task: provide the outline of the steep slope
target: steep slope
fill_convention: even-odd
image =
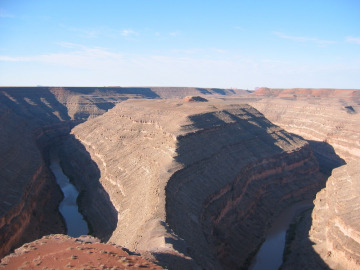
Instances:
[[[321,142],[325,142],[333,147],[338,155],[345,160],[356,158],[360,158],[360,143],[359,139],[360,111],[360,106],[350,101],[338,99],[302,100],[293,101],[274,98],[265,98],[249,103],[260,111],[271,121],[288,131],[301,136],[308,140]],[[328,157],[326,151],[322,153],[321,144],[318,144],[319,149],[314,149],[324,158]]]
[[[273,217],[285,207],[306,197],[312,198],[323,183],[318,174],[318,165],[307,143],[300,138],[291,135],[267,121],[258,111],[247,105],[223,105],[218,102],[185,103],[181,101],[155,101],[134,100],[121,103],[103,115],[79,125],[72,130],[73,137],[66,141],[63,156],[71,160],[66,170],[70,176],[76,175],[77,186],[83,191],[81,206],[85,214],[91,212],[87,217],[94,226],[94,234],[101,234],[101,227],[107,223],[99,209],[94,210],[94,198],[99,198],[99,189],[84,188],[89,182],[91,186],[98,182],[108,194],[117,215],[111,218],[117,221],[114,231],[101,236],[133,250],[149,252],[165,265],[169,265],[174,269],[195,268],[199,266],[206,269],[231,269],[245,265],[261,242],[265,232]],[[92,165],[90,171],[98,170],[95,179],[90,177],[83,156],[87,156],[96,163]],[[77,145],[77,151],[70,151]]]
[[[358,214],[360,209],[360,199],[359,195],[360,187],[360,169],[358,161],[351,161],[346,165],[334,170],[326,185],[326,188],[317,194],[315,202],[315,207],[312,215],[313,219],[313,223],[310,233],[310,240],[317,244],[314,247],[317,252],[330,267],[334,269],[360,269],[360,215]]]
[[[53,232],[64,233],[61,219],[56,209],[58,201],[62,198],[52,175],[47,168],[47,152],[53,145],[58,143],[69,134],[71,128],[79,123],[102,114],[120,102],[129,98],[157,98],[161,96],[150,88],[92,87],[0,87],[0,152],[1,167],[0,176],[0,193],[1,197],[0,206],[0,229],[1,233],[0,258],[13,247],[25,241],[32,240],[46,233]],[[191,88],[156,88],[158,92],[165,96],[184,96],[191,92],[210,94],[235,94],[233,90],[211,90]],[[106,203],[106,192],[100,198],[105,198],[105,202],[99,198],[98,203]],[[50,226],[44,224],[50,221],[54,224]],[[48,204],[46,210],[41,206]]]
[[[302,136],[309,140],[324,172],[331,175],[326,184],[326,188],[317,194],[313,213],[309,212],[304,215],[299,222],[293,239],[289,246],[291,253],[286,258],[282,269],[294,269],[294,264],[298,265],[296,269],[312,268],[316,266],[320,269],[356,269],[360,268],[359,255],[359,239],[360,229],[358,225],[360,216],[358,211],[359,205],[358,194],[360,190],[358,175],[359,171],[357,167],[360,159],[360,134],[359,130],[360,124],[360,90],[318,89],[261,89],[251,96],[257,96],[250,103],[265,115],[269,119],[286,130]]]
[[[14,247],[25,241],[33,240],[44,234],[56,232],[63,232],[64,228],[60,215],[57,211],[57,206],[61,197],[60,191],[57,187],[55,180],[48,170],[42,158],[32,131],[25,121],[10,111],[5,111],[0,108],[0,190],[0,258],[6,254]]]

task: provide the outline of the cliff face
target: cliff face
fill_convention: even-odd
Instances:
[[[308,140],[325,142],[331,145],[339,156],[345,160],[356,159],[360,158],[359,123],[360,125],[360,90],[323,90],[316,96],[307,95],[303,98],[299,98],[291,100],[280,98],[284,92],[277,91],[276,94],[269,96],[261,96],[260,93],[255,92],[257,100],[254,102],[249,103],[265,115],[269,120],[290,132],[301,136]],[[296,89],[290,89],[294,94],[298,95]],[[314,89],[310,94],[314,95]],[[328,154],[324,152],[324,157]],[[317,152],[321,153],[321,149]]]
[[[286,257],[283,269],[294,269],[294,265],[299,269],[318,267],[322,269],[358,269],[360,265],[359,257],[360,239],[359,214],[357,210],[359,206],[358,194],[360,189],[358,164],[360,159],[360,108],[359,104],[360,90],[289,89],[285,90],[275,89],[263,89],[255,94],[257,100],[250,103],[263,113],[269,119],[286,130],[302,136],[309,140],[322,167],[325,167],[325,172],[331,174],[324,189],[318,193],[314,202],[315,206],[312,213],[306,213],[298,223],[296,235],[290,246],[291,253]]]
[[[52,175],[47,168],[47,150],[67,136],[74,125],[102,114],[120,102],[131,97],[136,98],[158,98],[166,93],[170,97],[179,95],[186,96],[188,92],[196,92],[207,91],[206,94],[212,95],[218,92],[225,95],[236,94],[232,91],[219,89],[211,90],[191,88],[174,88],[169,92],[169,88],[157,88],[156,91],[149,88],[91,87],[87,88],[37,87],[0,87],[0,164],[1,168],[0,175],[0,241],[0,258],[12,248],[25,241],[29,241],[48,233],[60,233],[64,232],[62,221],[56,209],[61,198],[61,194]],[[102,188],[95,185],[99,197],[98,204],[108,205],[108,196]],[[103,237],[113,230],[117,220],[115,217],[104,230]],[[105,211],[104,215],[111,219],[114,213]],[[89,169],[89,173],[98,173],[96,165],[93,172]],[[98,211],[105,210],[100,207]]]
[[[34,136],[32,131],[25,121],[9,111],[1,110],[0,125],[0,167],[0,199],[0,258],[6,254],[14,247],[25,241],[33,240],[46,233],[59,232],[63,232],[64,228],[60,216],[57,211],[57,206],[62,195],[56,185],[55,180],[49,172],[36,145]]]
[[[358,165],[358,161],[351,161],[346,165],[334,170],[326,185],[326,188],[317,194],[315,202],[315,207],[312,214],[313,222],[310,234],[310,240],[317,244],[314,247],[316,251],[329,266],[334,269],[360,269],[360,215],[359,217],[360,201],[359,193],[360,187],[360,169]]]
[[[151,253],[164,264],[175,261],[179,262],[179,268],[195,268],[199,266],[206,269],[230,269],[243,266],[261,242],[272,216],[291,203],[306,197],[312,197],[323,183],[318,174],[318,165],[307,143],[298,137],[291,135],[267,121],[258,111],[247,105],[222,105],[218,103],[184,103],[180,101],[150,101],[135,100],[122,103],[103,115],[79,125],[72,130],[73,137],[86,148],[81,150],[82,155],[88,153],[99,171],[98,182],[109,195],[109,199],[117,212],[116,227],[109,239],[130,249]],[[83,212],[91,211],[96,214],[88,218],[98,222],[95,234],[101,233],[102,211],[92,211],[92,205],[85,205],[87,195],[84,195]],[[80,155],[64,151],[64,155],[72,158],[67,173],[71,175],[77,171]],[[85,187],[88,181],[87,170],[84,166],[78,174],[79,186]],[[176,264],[172,263],[171,267],[176,270]]]

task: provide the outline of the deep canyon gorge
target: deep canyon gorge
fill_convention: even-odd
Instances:
[[[66,226],[58,208],[63,196],[50,169],[52,147],[57,147],[63,171],[79,191],[79,209],[89,225],[90,233],[105,243],[113,243],[134,252],[168,269],[247,269],[260,248],[269,229],[278,216],[291,205],[304,201],[314,201],[314,208],[299,214],[287,234],[282,269],[358,269],[360,265],[360,226],[359,171],[358,164],[360,157],[360,90],[338,89],[274,89],[262,88],[254,92],[232,89],[178,88],[155,87],[141,88],[101,87],[0,87],[0,199],[0,259],[24,244],[50,234],[65,234]]]

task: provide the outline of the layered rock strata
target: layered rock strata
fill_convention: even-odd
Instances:
[[[360,169],[358,161],[351,161],[346,165],[334,170],[326,185],[326,188],[317,194],[315,202],[315,207],[312,215],[313,221],[312,228],[310,232],[310,239],[316,244],[314,248],[317,253],[334,269],[360,269],[360,218],[359,214],[360,208],[360,199],[359,195],[360,187]]]
[[[358,166],[358,161],[350,161],[349,163],[333,170],[331,177],[328,180],[325,188],[318,193],[314,202],[315,206],[313,212],[306,212],[297,223],[289,244],[282,269],[348,269],[355,270],[360,268],[360,219],[359,215],[360,201],[358,194],[360,189],[360,170]]]
[[[301,136],[308,140],[314,141],[325,142],[333,147],[338,155],[345,160],[356,159],[360,159],[360,143],[359,136],[360,114],[360,90],[321,90],[316,91],[313,89],[302,90],[308,94],[300,98],[302,91],[294,89],[282,90],[284,91],[277,90],[264,92],[263,90],[256,92],[252,95],[257,97],[256,101],[249,103],[261,112],[271,121],[288,131]],[[329,153],[319,145],[317,152],[325,158],[329,157]],[[290,92],[298,98],[292,99],[283,99],[284,92]]]
[[[101,233],[101,224],[107,223],[99,211],[93,211],[91,205],[86,205],[98,191],[85,190],[86,184],[98,182],[109,195],[109,199],[116,210],[116,227],[109,239],[132,250],[152,253],[156,258],[176,270],[171,261],[175,258],[180,261],[178,269],[201,267],[207,269],[232,269],[244,266],[262,241],[265,232],[273,217],[288,205],[305,197],[312,197],[323,183],[318,173],[318,165],[307,143],[299,137],[291,135],[268,121],[257,110],[247,105],[222,105],[218,102],[190,103],[179,101],[155,101],[134,100],[121,103],[103,115],[75,127],[72,133],[77,142],[82,144],[75,155],[66,149],[74,148],[65,146],[63,155],[71,160],[67,172],[70,176],[77,172],[77,184],[84,191],[82,207],[85,214],[92,210],[94,215],[87,217],[91,223],[99,224],[94,229],[94,235]],[[79,166],[79,157],[88,155],[94,162],[93,167],[98,169],[98,179],[90,180],[87,168]],[[75,141],[71,139],[66,145],[75,145]]]
[[[295,231],[288,234],[293,236],[288,246],[283,269],[356,269],[360,268],[359,259],[360,242],[359,237],[360,233],[359,220],[360,216],[358,210],[360,203],[357,195],[360,191],[359,180],[359,171],[357,167],[360,159],[360,90],[292,89],[261,89],[253,94],[257,98],[250,103],[263,113],[270,120],[287,130],[300,135],[309,140],[321,165],[326,173],[331,174],[324,189],[316,195],[314,211],[305,213],[297,224]]]
[[[6,254],[13,248],[26,241],[33,240],[46,233],[59,232],[64,232],[64,227],[60,215],[57,211],[57,207],[61,197],[61,193],[56,184],[55,180],[48,170],[36,145],[36,139],[31,129],[25,121],[10,111],[4,111],[0,109],[1,113],[0,120],[0,162],[0,244],[0,258]]]
[[[49,172],[46,165],[48,149],[57,144],[66,136],[74,125],[102,114],[120,102],[129,98],[152,98],[185,96],[191,93],[202,93],[208,95],[234,95],[243,92],[238,90],[189,88],[150,88],[92,87],[0,87],[0,136],[1,140],[0,151],[1,168],[0,175],[0,193],[1,197],[0,208],[0,215],[1,245],[0,257],[20,243],[34,238],[50,232],[64,232],[64,228],[59,225],[62,221],[56,210],[56,204],[61,198],[61,194],[56,186],[53,176]],[[38,224],[46,224],[49,220],[54,221],[52,226],[38,226]],[[105,193],[99,197],[106,198],[107,194]],[[29,232],[26,228],[32,228]],[[47,208],[43,209],[46,203]]]

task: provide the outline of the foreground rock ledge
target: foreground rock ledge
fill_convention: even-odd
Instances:
[[[318,172],[318,165],[307,142],[296,136],[290,134],[265,119],[262,114],[249,105],[225,105],[216,102],[196,103],[156,100],[134,100],[121,103],[103,115],[73,128],[72,135],[64,146],[63,157],[71,160],[65,168],[68,174],[74,178],[82,194],[80,202],[83,213],[91,224],[95,234],[137,252],[150,252],[163,265],[172,269],[232,269],[246,266],[261,242],[272,218],[291,203],[307,198],[312,198],[322,184]],[[108,193],[110,210],[93,198],[102,198]]]
[[[115,245],[100,243],[100,240],[90,236],[85,236],[78,238],[74,238],[64,235],[57,234],[46,236],[36,241],[25,244],[21,247],[15,250],[15,253],[9,255],[2,259],[0,265],[0,269],[91,269],[164,269],[156,265],[137,255],[132,255],[124,249]]]

